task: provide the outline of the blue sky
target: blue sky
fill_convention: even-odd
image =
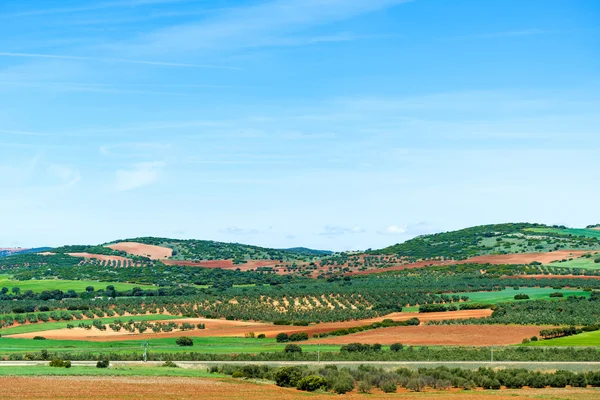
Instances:
[[[599,222],[600,76],[600,4],[594,0],[463,0],[459,1],[403,0],[139,0],[51,1],[1,1],[0,10],[0,247],[95,243],[141,235],[223,240],[277,247],[306,246],[339,250],[377,248],[421,234],[487,223],[526,221],[580,226]]]

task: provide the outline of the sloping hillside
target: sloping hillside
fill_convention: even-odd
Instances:
[[[172,255],[168,259],[183,261],[206,260],[234,260],[234,263],[240,263],[246,260],[271,260],[292,261],[296,260],[303,261],[316,257],[332,253],[302,248],[290,249],[275,249],[243,244],[191,239],[185,240],[155,237],[141,237],[136,238],[121,240],[106,244],[111,246],[118,243],[138,243],[172,249]]]
[[[0,257],[5,257],[20,254],[25,254],[42,252],[52,249],[49,247],[41,247],[39,248],[0,248]]]
[[[389,255],[395,255],[412,260],[446,259],[461,260],[476,256],[527,253],[538,253],[562,250],[595,250],[600,249],[600,232],[592,229],[572,229],[561,226],[548,226],[540,224],[518,223],[485,225],[454,231],[421,236],[383,249],[371,251],[370,254]]]

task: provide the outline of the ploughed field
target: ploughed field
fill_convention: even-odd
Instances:
[[[446,320],[489,317],[493,311],[486,309],[480,310],[467,310],[433,313],[393,313],[381,317],[352,321],[323,323],[306,326],[272,325],[268,323],[224,320],[220,319],[192,318],[171,319],[162,322],[191,323],[195,325],[201,323],[205,324],[206,328],[187,331],[179,331],[141,334],[121,331],[116,332],[108,328],[104,331],[93,328],[89,330],[82,328],[67,329],[65,326],[58,329],[39,331],[31,331],[9,335],[9,337],[20,338],[31,338],[41,335],[48,339],[67,340],[112,341],[149,339],[156,338],[170,338],[182,336],[199,337],[245,337],[247,333],[252,332],[256,335],[264,334],[269,338],[273,338],[279,333],[286,333],[307,332],[310,338],[314,333],[322,333],[345,328],[367,325],[389,319],[396,321],[405,321],[412,318],[418,318],[421,322]],[[154,316],[156,322],[161,322],[159,316]],[[526,336],[523,336],[513,344],[519,342]],[[467,345],[471,344],[466,341],[460,344]],[[43,328],[43,323],[36,326]],[[128,320],[124,316],[121,320]]]
[[[500,346],[521,343],[523,339],[539,335],[540,330],[548,328],[535,326],[499,325],[423,325],[412,327],[392,327],[366,331],[350,335],[319,339],[314,343],[331,344],[341,344],[358,343],[390,345],[397,342],[408,345],[433,345],[456,346]]]
[[[9,376],[0,378],[0,396],[7,399],[108,399],[196,399],[200,398],[213,399],[236,399],[253,400],[274,399],[283,400],[306,399],[322,400],[335,398],[331,393],[325,394],[307,393],[291,388],[282,388],[272,384],[220,378],[188,377],[134,376]],[[600,399],[600,390],[593,388],[584,389],[578,388],[556,389],[546,388],[490,391],[474,390],[466,391],[453,389],[442,391],[437,390],[414,393],[401,389],[395,394],[386,394],[376,391],[371,394],[361,394],[355,391],[345,394],[343,398],[354,399],[448,399],[481,400],[487,399],[502,400],[547,399]]]

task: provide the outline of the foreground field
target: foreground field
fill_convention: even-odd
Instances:
[[[23,293],[28,290],[31,290],[36,293],[48,290],[61,290],[66,292],[68,290],[74,290],[77,292],[81,292],[85,291],[86,287],[91,286],[97,289],[103,289],[109,285],[113,285],[117,291],[129,290],[135,287],[139,287],[145,289],[151,289],[155,286],[124,283],[114,282],[103,282],[88,280],[60,280],[56,279],[40,280],[30,280],[22,281],[12,280],[10,275],[0,275],[0,287],[6,287],[8,288],[19,287]]]
[[[528,346],[600,346],[600,331],[594,331],[592,332],[587,332],[571,336],[535,342],[528,344]]]
[[[150,339],[161,338],[173,338],[181,336],[206,337],[245,337],[247,333],[252,332],[256,335],[264,334],[269,338],[273,338],[279,333],[285,333],[306,332],[311,336],[316,333],[321,333],[344,328],[366,325],[386,319],[392,319],[396,321],[402,321],[417,317],[422,322],[455,319],[478,318],[491,316],[492,311],[488,309],[481,310],[467,310],[433,313],[393,313],[380,317],[355,321],[323,323],[309,326],[284,326],[258,322],[233,321],[201,318],[179,318],[169,317],[171,321],[180,323],[187,322],[194,324],[202,323],[206,325],[206,329],[181,332],[182,331],[137,334],[121,331],[116,333],[110,329],[103,331],[95,329],[88,330],[81,328],[66,329],[67,322],[51,323],[57,325],[43,324],[32,324],[3,330],[4,334],[22,338],[33,338],[43,329],[43,336],[49,339],[68,340],[110,341]],[[147,320],[160,320],[160,315],[146,315]],[[125,320],[129,317],[122,317],[120,319]],[[112,322],[107,319],[106,324]]]
[[[61,398],[78,399],[130,399],[134,398],[153,399],[195,399],[199,398],[216,399],[239,399],[252,400],[276,398],[280,400],[307,399],[321,400],[334,398],[333,394],[313,394],[292,389],[282,388],[269,384],[221,378],[157,377],[107,376],[16,376],[0,378],[0,393],[4,399],[57,399]],[[377,391],[372,394],[347,393],[343,398],[358,399],[453,399],[479,400],[484,399],[507,400],[540,399],[600,399],[600,389],[551,389],[532,389],[489,391],[476,390],[470,391],[455,390],[412,393],[404,391],[394,394],[385,394]]]

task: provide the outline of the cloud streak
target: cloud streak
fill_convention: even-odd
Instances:
[[[128,191],[152,184],[159,179],[161,170],[167,165],[163,162],[145,162],[136,164],[133,168],[126,170],[117,170],[116,173],[115,190],[120,191]]]
[[[162,61],[140,60],[105,57],[93,57],[55,54],[33,53],[0,52],[0,57],[23,58],[52,59],[74,60],[110,63],[120,63],[167,67],[188,68],[202,68],[215,69],[240,70],[241,68],[232,66],[228,66],[204,64],[200,64],[182,63]]]

